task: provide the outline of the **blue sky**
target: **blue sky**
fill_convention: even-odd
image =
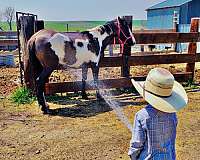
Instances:
[[[48,20],[102,20],[106,20],[113,19],[113,17],[124,15],[133,15],[133,19],[146,19],[146,13],[145,9],[164,0],[0,0],[0,10],[2,10],[8,6],[14,7],[16,11],[28,12],[33,13],[38,15],[39,19]]]

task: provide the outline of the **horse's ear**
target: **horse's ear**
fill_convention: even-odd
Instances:
[[[120,24],[124,24],[124,19],[118,16],[118,20]]]
[[[121,17],[119,16],[116,18],[120,21],[122,21]]]

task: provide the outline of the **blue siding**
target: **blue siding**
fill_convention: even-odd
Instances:
[[[178,31],[184,33],[186,33],[190,32],[190,24],[180,24],[178,27]],[[184,52],[188,50],[188,44],[190,43],[178,43],[177,46],[177,51],[180,52]],[[198,41],[197,46],[197,53],[200,53],[200,44]],[[199,27],[199,31],[200,33],[200,29]]]
[[[178,31],[181,32],[189,32],[191,20],[191,18],[196,17],[200,17],[200,0],[167,0],[163,2],[148,9],[147,10],[147,28],[150,29],[172,29],[173,27],[173,18],[175,10],[178,14],[179,18],[179,26]],[[188,44],[184,43],[186,44],[180,43],[182,44],[178,44],[178,51],[180,52],[187,51],[188,47]],[[157,48],[160,49],[164,48],[165,45],[157,45]],[[200,43],[198,43],[198,52],[200,52]]]
[[[177,7],[189,2],[193,0],[166,0],[166,1],[159,3],[147,9],[147,10],[160,9],[172,7]]]
[[[188,23],[190,23],[191,18],[194,17],[200,17],[200,0],[193,0],[193,1],[189,3],[188,12]]]
[[[192,1],[181,6],[180,19],[180,24],[190,24],[191,20],[191,18],[196,17],[200,17],[200,1],[198,0],[192,0]]]
[[[178,32],[186,33],[190,32],[190,24],[179,24],[178,27]],[[177,52],[186,52],[188,49],[188,44],[190,43],[178,43],[177,46]]]
[[[173,8],[169,8],[153,10],[147,12],[147,20],[148,18],[147,24],[147,28],[150,29],[169,29],[173,28],[173,19],[174,11],[178,12],[178,13],[180,12],[180,8],[179,7],[175,7]]]
[[[190,24],[192,16],[193,17],[200,17],[200,0],[192,0],[188,1],[179,1],[179,5],[181,5],[176,7],[165,8],[166,6],[164,8],[156,9],[148,9],[147,12],[147,28],[150,29],[169,29],[173,27],[173,19],[174,11],[178,12],[179,14],[179,23],[182,24]],[[165,4],[169,6],[173,5],[171,4],[175,4],[175,0],[173,0],[173,3],[169,0],[164,2],[166,3]],[[184,2],[186,3],[183,3]]]
[[[180,13],[179,22],[181,24],[189,24],[190,22],[190,20],[188,16],[189,8],[189,3],[185,3],[187,4],[182,5],[180,9]]]

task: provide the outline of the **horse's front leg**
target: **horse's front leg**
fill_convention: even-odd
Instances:
[[[36,80],[36,94],[38,102],[38,103],[41,107],[41,111],[42,110],[44,114],[48,114],[49,112],[49,108],[47,103],[46,102],[44,94],[45,84],[45,83],[52,72],[54,70],[50,68],[44,68],[39,76]]]
[[[96,92],[96,96],[98,100],[102,100],[103,99],[99,91],[99,82],[98,78],[99,72],[99,66],[96,65],[96,63],[92,63],[91,66],[92,71],[93,75],[95,88],[97,89]]]
[[[82,87],[81,94],[83,99],[88,99],[88,97],[85,90],[86,86],[86,82],[87,78],[88,68],[87,64],[83,64],[82,67]]]

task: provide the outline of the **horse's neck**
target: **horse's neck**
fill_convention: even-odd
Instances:
[[[106,48],[106,46],[110,43],[106,44],[105,41],[103,44],[103,42],[106,38],[107,37],[109,36],[107,32],[105,32],[102,34],[101,35],[100,31],[96,30],[91,30],[89,33],[93,35],[93,38],[97,38],[99,43],[99,46],[101,50]]]

